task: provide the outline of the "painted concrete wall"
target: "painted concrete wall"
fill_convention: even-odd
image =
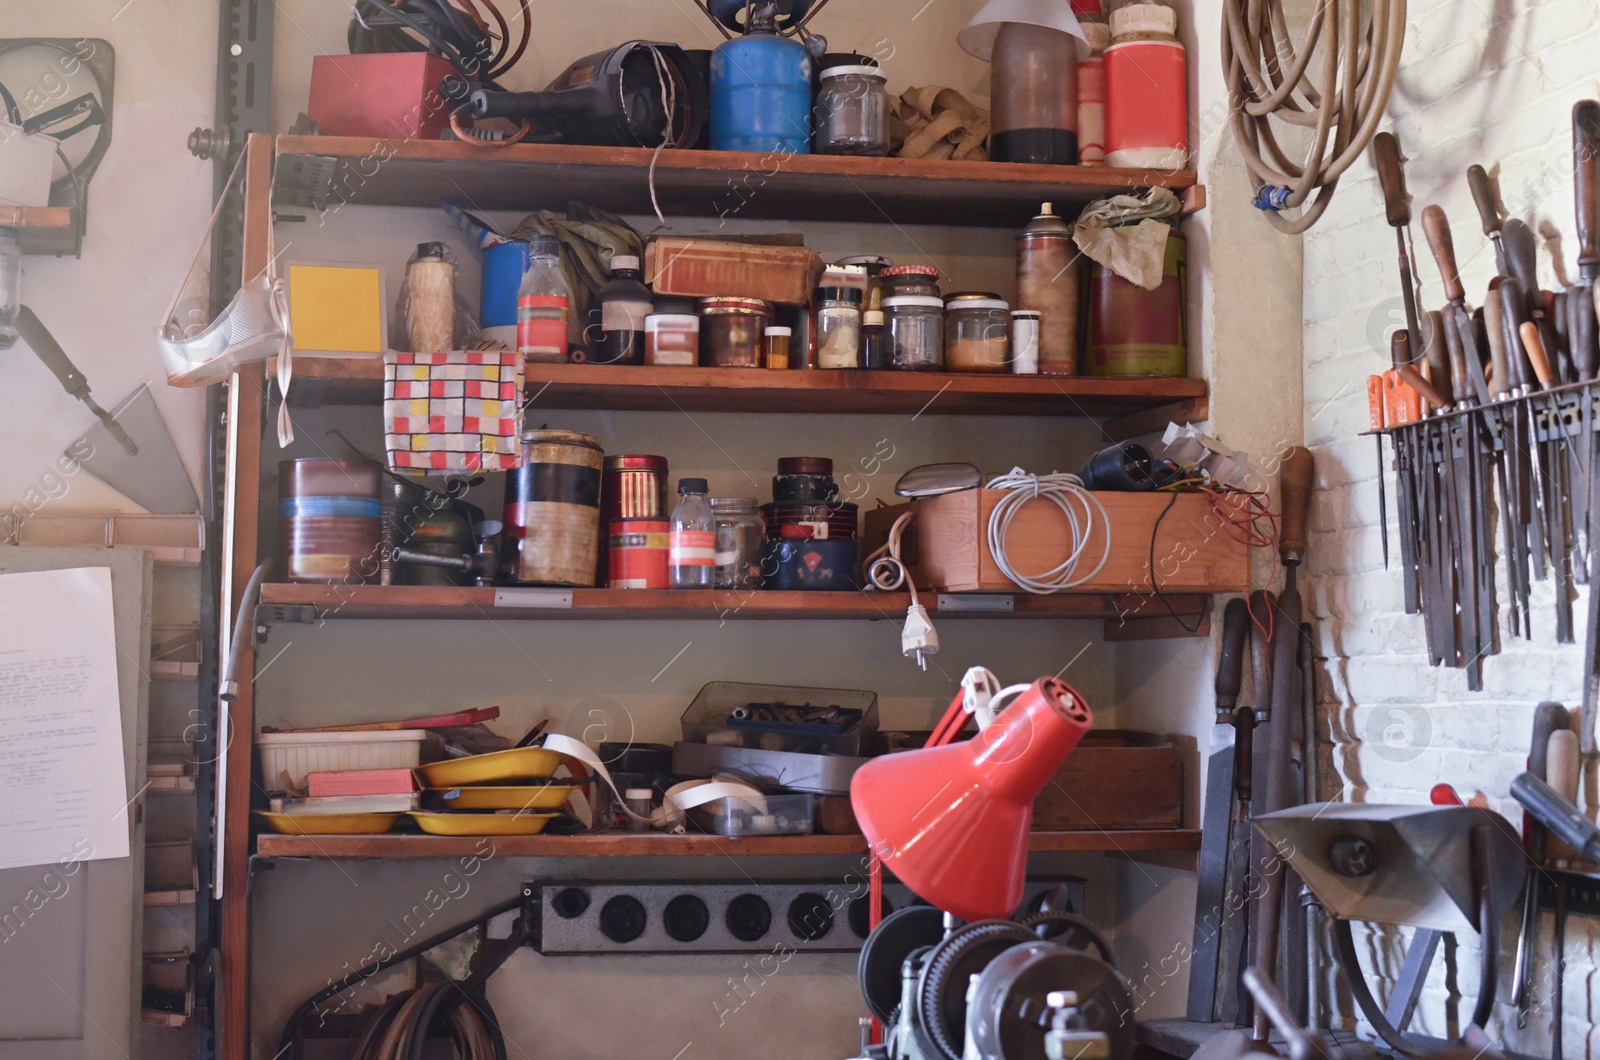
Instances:
[[[1364,377],[1387,366],[1387,332],[1402,322],[1393,235],[1384,223],[1379,190],[1371,167],[1362,162],[1342,185],[1330,213],[1305,241],[1305,434],[1317,457],[1309,578],[1322,664],[1318,679],[1325,773],[1338,781],[1335,794],[1353,801],[1422,803],[1436,781],[1484,791],[1507,816],[1519,816],[1506,791],[1527,754],[1531,709],[1539,700],[1555,699],[1575,708],[1580,699],[1581,646],[1555,644],[1551,585],[1534,583],[1533,643],[1514,639],[1502,624],[1503,653],[1485,661],[1485,691],[1469,693],[1461,672],[1427,666],[1421,617],[1403,615],[1399,576],[1382,568],[1379,537],[1377,463],[1372,441],[1355,435],[1367,426]],[[1389,110],[1406,157],[1415,211],[1438,202],[1450,216],[1469,303],[1480,304],[1495,266],[1492,249],[1482,235],[1463,174],[1468,165],[1479,162],[1497,174],[1508,211],[1536,226],[1547,220],[1566,233],[1565,262],[1574,277],[1570,105],[1599,91],[1594,58],[1600,45],[1600,7],[1591,1],[1483,5],[1427,0],[1412,5],[1402,72]],[[1568,933],[1564,1036],[1566,1055],[1593,1055],[1594,925],[1574,919]],[[1548,1050],[1551,1027],[1551,920],[1541,924],[1540,969],[1532,1023],[1518,1031],[1506,1004],[1496,1004],[1496,1028],[1515,1049],[1540,1056]],[[1479,988],[1474,939],[1462,941],[1456,1016],[1464,1022]],[[1447,992],[1441,960],[1430,980],[1420,1020],[1434,1034],[1445,1030]],[[1398,939],[1370,941],[1362,959],[1392,975],[1398,968]],[[1444,305],[1437,274],[1418,232],[1426,306]],[[1509,948],[1496,998],[1509,999]],[[1555,284],[1549,257],[1540,255],[1543,284]],[[1497,590],[1504,614],[1505,572],[1497,567]],[[1581,640],[1584,593],[1575,604]]]
[[[6,37],[41,36],[105,39],[116,53],[112,143],[89,189],[89,224],[81,258],[27,257],[24,264],[23,297],[90,381],[95,399],[108,408],[148,381],[193,479],[198,482],[202,457],[203,392],[168,389],[152,336],[200,239],[211,205],[211,164],[191,157],[184,146],[189,130],[212,121],[218,5],[210,1],[72,0],[47,4],[5,0],[0,5],[0,24]],[[142,510],[85,472],[60,477],[56,457],[96,422],[84,406],[66,395],[55,378],[22,343],[0,354],[0,419],[7,457],[0,469],[0,503],[7,514],[90,509]]]

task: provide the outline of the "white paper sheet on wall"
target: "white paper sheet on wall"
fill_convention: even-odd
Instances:
[[[0,868],[129,856],[129,814],[119,693],[111,576],[109,568],[77,568],[43,572],[0,575]]]

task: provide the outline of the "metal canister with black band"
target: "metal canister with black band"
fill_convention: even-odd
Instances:
[[[507,476],[500,580],[508,584],[591,587],[595,584],[599,541],[599,505],[603,452],[599,439],[578,431],[540,429],[523,432],[523,466]]]

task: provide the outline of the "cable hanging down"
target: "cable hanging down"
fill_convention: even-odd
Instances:
[[[1296,46],[1290,37],[1281,0],[1224,0],[1223,65],[1230,95],[1230,122],[1255,188],[1254,203],[1273,226],[1291,235],[1307,231],[1327,209],[1341,176],[1366,149],[1385,111],[1396,77],[1405,34],[1406,0],[1324,0],[1316,5],[1302,41]],[[1299,149],[1283,145],[1272,119],[1312,131],[1312,141],[1297,161],[1289,155]],[[1311,74],[1311,66],[1320,50],[1320,72]],[[1299,209],[1297,217],[1282,212]]]

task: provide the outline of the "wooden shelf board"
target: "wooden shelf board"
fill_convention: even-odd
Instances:
[[[910,598],[904,593],[584,589],[560,590],[414,586],[350,586],[271,583],[262,585],[261,604],[267,607],[308,607],[321,619],[681,619],[870,619],[902,621]],[[921,594],[929,613],[948,618],[1123,620],[1153,608],[1150,597],[1100,592],[1053,594],[973,594],[965,599],[1011,599],[1013,611],[938,609],[938,593]],[[1208,594],[1168,593],[1166,598],[1185,613],[1202,614],[1209,606]],[[502,606],[495,606],[497,592],[506,594]],[[560,604],[570,594],[570,607]]]
[[[777,156],[737,152],[668,150],[655,160],[654,185],[663,213],[678,216],[1022,228],[1045,200],[1072,207],[1134,189],[1161,185],[1181,192],[1197,185],[1196,172],[1067,166],[811,155]],[[330,156],[336,163],[329,208],[344,204],[395,205],[434,208],[446,201],[475,210],[564,209],[568,201],[581,201],[623,214],[651,214],[651,150],[533,143],[491,149],[457,141],[395,141],[350,137],[285,136],[275,138],[278,156]],[[279,200],[279,215],[297,213]]]
[[[257,840],[258,857],[377,859],[452,858],[492,853],[497,857],[716,856],[818,856],[863,854],[867,849],[864,837],[820,835],[731,838],[701,835],[598,835],[506,837],[448,837],[396,834],[360,836],[310,836],[263,833]],[[1029,848],[1035,852],[1089,852],[1132,853],[1157,850],[1197,851],[1201,833],[1193,830],[1146,830],[1142,831],[1042,832],[1032,834]]]
[[[1204,380],[1187,378],[992,375],[890,371],[775,371],[703,367],[611,366],[580,364],[536,364],[525,368],[530,409],[602,409],[627,411],[750,412],[1121,417],[1187,401],[1202,401],[1208,390]],[[296,357],[291,399],[296,405],[380,401],[384,373],[381,358]]]
[[[79,250],[78,235],[69,207],[31,207],[12,204],[0,204],[0,230],[12,230],[24,254],[53,255],[75,255]]]
[[[144,892],[143,903],[144,907],[174,907],[194,904],[198,892],[194,889],[180,889],[176,890],[148,891]]]

